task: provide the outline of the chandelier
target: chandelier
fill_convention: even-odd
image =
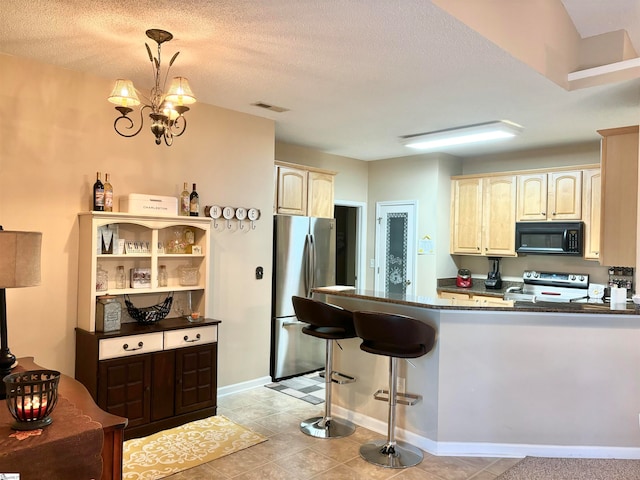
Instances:
[[[160,145],[163,139],[167,146],[172,146],[173,138],[180,136],[185,132],[187,123],[184,114],[190,109],[186,105],[195,103],[196,99],[185,77],[173,77],[168,91],[164,94],[164,89],[169,71],[180,52],[176,52],[171,59],[163,80],[161,77],[161,44],[174,38],[172,34],[166,31],[157,29],[146,30],[146,35],[157,43],[157,57],[153,56],[149,45],[145,43],[149,59],[152,64],[155,83],[150,92],[149,99],[145,97],[145,101],[140,108],[140,120],[139,127],[134,131],[134,122],[129,116],[135,106],[142,105],[132,81],[122,79],[118,79],[107,101],[116,105],[115,109],[121,114],[114,122],[114,130],[123,137],[132,137],[137,135],[142,129],[144,122],[144,111],[149,108],[149,117],[151,121],[151,130],[155,137],[155,144]]]

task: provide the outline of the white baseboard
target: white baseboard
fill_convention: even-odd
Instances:
[[[516,458],[521,458],[526,456],[547,457],[578,458],[605,458],[628,459],[640,459],[640,448],[632,447],[584,446],[578,445],[572,446],[488,443],[472,442],[438,442],[403,429],[396,427],[396,438],[407,442],[432,454],[440,456],[470,456]],[[348,419],[358,425],[383,435],[387,435],[387,426],[386,422],[351,411],[337,405],[332,405],[332,411],[336,416]]]
[[[261,387],[272,382],[271,376],[266,376],[251,380],[230,385],[218,388],[218,397],[219,397],[252,389],[257,387]]]

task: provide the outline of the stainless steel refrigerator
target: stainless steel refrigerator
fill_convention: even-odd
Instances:
[[[296,318],[291,296],[311,297],[311,288],[332,285],[335,281],[335,219],[296,216],[274,215],[274,247],[271,349],[271,377],[276,381],[314,371],[323,368],[325,359],[325,341],[302,333],[302,327],[307,325]]]

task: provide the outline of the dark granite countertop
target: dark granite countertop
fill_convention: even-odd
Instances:
[[[535,303],[527,302],[515,302],[513,306],[479,306],[454,305],[452,300],[429,297],[386,293],[340,286],[333,287],[323,287],[312,289],[314,293],[331,295],[417,307],[446,310],[489,310],[502,311],[563,313],[629,315],[640,315],[640,310],[632,303],[627,303],[624,308],[612,310],[608,303],[579,303],[539,302]],[[470,289],[459,289],[466,291]],[[496,289],[495,293],[500,292]]]
[[[456,287],[456,278],[443,278],[437,280],[437,292],[463,293],[471,295],[480,295],[497,297],[502,298],[508,287],[517,286],[521,287],[524,284],[520,281],[509,281],[503,280],[501,289],[487,289],[484,284],[484,279],[480,278],[472,278],[472,286],[468,288]]]

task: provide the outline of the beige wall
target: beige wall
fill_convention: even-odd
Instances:
[[[461,172],[460,159],[444,154],[428,154],[369,162],[369,194],[368,249],[367,258],[374,259],[376,227],[375,219],[377,202],[408,200],[415,200],[418,204],[416,232],[418,240],[428,235],[435,242],[435,255],[416,255],[416,285],[415,294],[425,296],[436,296],[436,278],[455,274],[455,265],[449,254],[450,176]],[[367,288],[374,289],[374,272],[369,268],[367,278]]]
[[[177,196],[184,181],[197,183],[202,205],[213,204],[260,208],[262,215],[255,230],[233,231],[222,229],[212,232],[212,280],[208,315],[221,320],[219,352],[219,384],[223,386],[268,375],[270,318],[272,211],[273,189],[274,123],[269,120],[198,103],[188,114],[189,127],[184,137],[177,138],[172,147],[156,146],[146,124],[138,137],[127,139],[118,136],[111,128],[117,112],[105,101],[113,81],[0,54],[0,223],[6,229],[43,231],[42,286],[7,291],[10,348],[18,356],[34,356],[39,364],[73,375],[74,368],[77,280],[78,227],[77,212],[90,210],[90,189],[97,171],[110,172],[116,196],[135,192]],[[254,268],[264,266],[265,280],[255,280]]]
[[[281,142],[276,142],[275,151],[275,158],[280,161],[330,170],[337,172],[334,188],[334,196],[337,201],[367,202],[368,177],[368,162],[355,159],[326,153],[300,146],[288,144]]]
[[[600,141],[579,144],[504,153],[497,155],[489,155],[467,158],[463,161],[462,174],[477,174],[532,169],[539,169],[600,163]]]

